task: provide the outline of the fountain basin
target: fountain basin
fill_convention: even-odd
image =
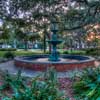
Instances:
[[[88,67],[90,67],[94,66],[94,63],[95,59],[91,57],[86,56],[74,55],[61,55],[60,58],[62,60],[54,62],[52,61],[48,61],[48,56],[50,55],[34,55],[32,56],[25,56],[17,57],[14,59],[14,63],[16,67],[24,68],[33,70],[34,71],[44,71],[48,69],[49,67],[53,67],[59,72],[64,72],[70,70],[80,69]]]

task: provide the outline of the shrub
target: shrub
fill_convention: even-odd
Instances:
[[[100,48],[90,48],[86,49],[83,50],[85,50],[87,55],[100,55]]]
[[[76,81],[73,86],[75,94],[76,94],[78,100],[99,100],[100,98],[100,68],[87,68],[89,69],[85,69],[82,73],[82,75],[80,75],[80,80]]]
[[[92,52],[96,51],[96,49],[92,48],[88,49],[86,49],[86,53],[89,54]]]
[[[10,51],[7,51],[6,53],[5,51],[4,58],[13,59],[14,57],[14,53]]]
[[[0,48],[0,51],[16,51],[16,49],[14,48]]]
[[[39,77],[37,77],[33,78],[30,84],[31,85],[27,85],[25,81],[24,79],[23,81],[23,79],[20,72],[17,75],[17,77],[13,77],[8,74],[6,74],[6,76],[4,78],[5,82],[4,80],[4,85],[0,87],[2,92],[3,89],[4,91],[4,86],[6,89],[8,85],[13,91],[13,93],[10,97],[2,95],[2,100],[68,100],[67,98],[63,98],[63,94],[62,93],[59,89],[58,87],[58,83],[55,71],[53,70],[48,70],[44,75],[43,80],[39,80]]]
[[[62,53],[64,54],[68,54],[68,51],[67,50]]]
[[[83,51],[75,51],[77,52],[71,51],[73,52],[69,52],[69,54],[76,55],[84,55],[86,53]]]
[[[84,55],[85,53],[85,51],[78,50],[74,50],[70,51],[72,50],[69,51],[67,50],[63,52],[63,54],[67,54],[78,55]]]

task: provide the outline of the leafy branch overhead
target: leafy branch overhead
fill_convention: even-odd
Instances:
[[[44,25],[45,24],[49,25],[53,17],[55,17],[59,22],[65,26],[61,29],[64,30],[71,30],[81,28],[87,25],[91,24],[100,23],[100,6],[100,1],[98,0],[4,0],[6,1],[2,0],[0,2],[0,17],[1,19],[5,19],[9,21],[15,21],[19,20],[24,22],[26,24],[31,24],[35,26],[36,27],[40,27]]]

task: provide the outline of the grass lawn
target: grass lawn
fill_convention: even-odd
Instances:
[[[87,52],[83,50],[59,50],[60,53],[65,54],[85,54]]]
[[[42,50],[37,50],[36,48],[35,50],[27,50],[26,52],[25,50],[9,51],[12,52],[15,56],[28,56],[28,55],[33,55],[33,54],[43,54],[44,52]],[[60,52],[60,54],[72,54],[72,55],[87,55],[88,53],[86,53],[86,50],[62,50],[62,49],[57,50]],[[8,52],[8,51],[4,51],[2,50],[2,51],[0,51],[0,57],[3,57],[6,52]],[[47,49],[46,54],[48,54],[49,52]],[[89,52],[90,53],[90,52]]]
[[[3,57],[6,52],[7,51],[0,51],[0,57]]]
[[[22,56],[27,55],[38,54],[42,54],[44,52],[37,50],[31,51],[19,50],[17,51],[9,51],[11,52],[16,56]],[[0,57],[3,57],[6,52],[9,52],[7,51],[0,51]]]
[[[29,55],[38,54],[42,54],[44,52],[39,50],[29,51],[21,50],[19,51],[14,51],[15,56],[20,56]]]

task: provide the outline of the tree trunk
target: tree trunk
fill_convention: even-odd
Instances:
[[[45,54],[46,52],[46,35],[44,31],[43,43],[43,50]]]
[[[51,53],[52,47],[50,43],[49,46],[49,53]],[[51,34],[48,35],[49,41],[51,38]]]
[[[25,45],[25,49],[27,52],[28,49],[28,45],[27,40],[24,41]]]

